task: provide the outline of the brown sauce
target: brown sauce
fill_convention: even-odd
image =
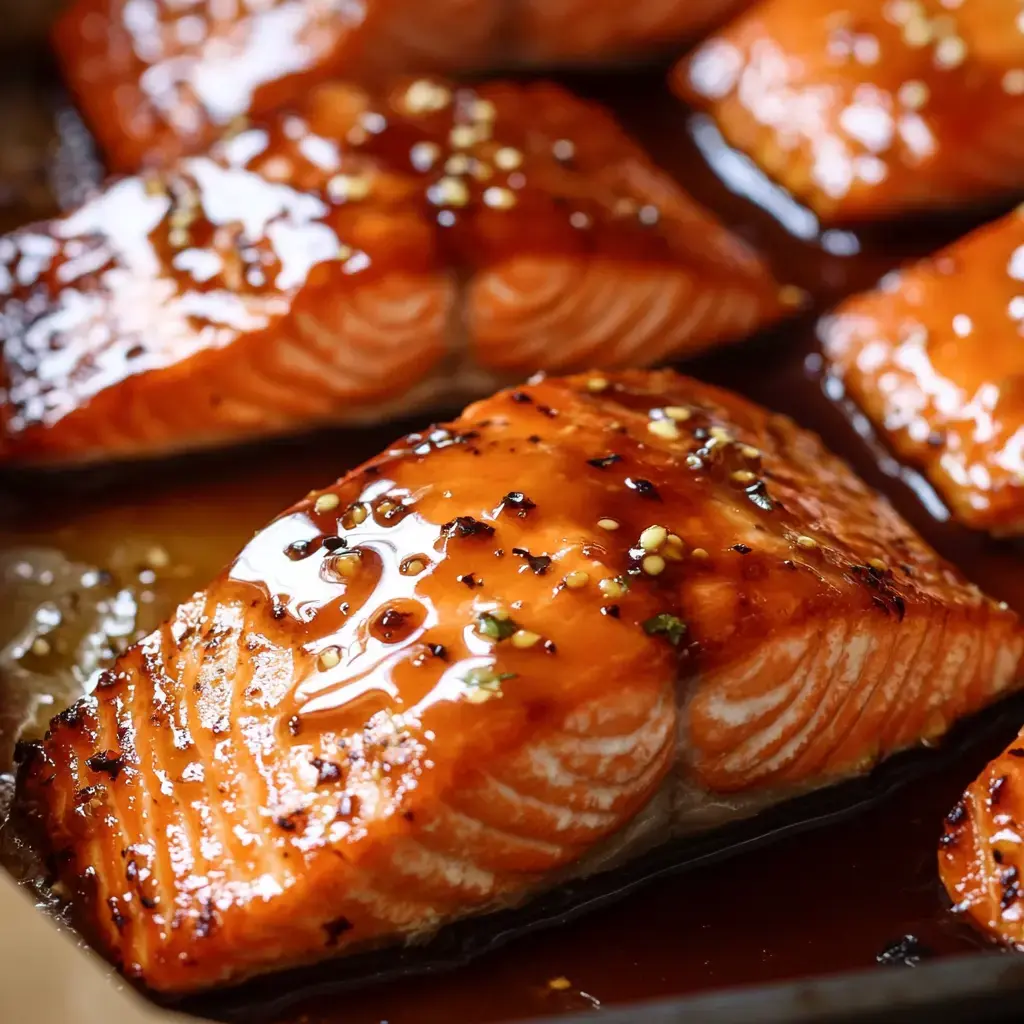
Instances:
[[[937,956],[975,949],[980,941],[947,911],[934,868],[942,818],[967,783],[1008,736],[1002,734],[942,772],[855,819],[655,884],[611,907],[554,930],[533,934],[456,971],[357,991],[301,998],[276,1024],[351,1024],[505,1020],[869,966],[884,947],[910,933]],[[48,717],[81,691],[93,669],[214,574],[253,531],[308,490],[328,483],[413,425],[395,423],[374,431],[347,431],[148,466],[0,478],[0,769],[7,770],[14,739],[36,735]],[[744,162],[717,145],[712,125],[687,118],[653,74],[593,77],[572,83],[611,105],[639,139],[703,201],[773,259],[778,273],[816,296],[818,312],[842,294],[867,286],[894,263],[942,245],[984,218],[981,213],[879,228],[870,233],[818,232],[812,219],[752,175]],[[742,392],[820,432],[938,548],[980,586],[1024,612],[1024,581],[1013,545],[980,538],[943,520],[943,507],[915,477],[894,464],[825,393],[814,354],[814,316],[750,342],[687,364],[685,371]],[[0,228],[45,213],[55,200],[23,187],[20,207],[0,185]],[[723,183],[758,193],[797,234]]]

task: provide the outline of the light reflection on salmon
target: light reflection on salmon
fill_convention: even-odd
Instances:
[[[887,276],[875,290],[846,301],[824,322],[821,334],[832,371],[902,459],[924,471],[955,514],[966,525],[1001,535],[1024,534],[1024,327],[1024,210],[1020,210],[977,230],[928,259]]]
[[[651,364],[748,334],[799,303],[794,288],[780,288],[762,261],[661,173],[603,110],[551,85],[491,84],[456,90],[437,80],[418,79],[375,99],[360,89],[332,83],[312,92],[300,107],[224,141],[208,156],[187,158],[166,172],[121,180],[66,217],[0,239],[0,460],[54,462],[144,456],[339,423],[362,422],[469,398],[533,372]]]
[[[614,864],[669,838],[864,770],[893,751],[928,740],[1015,685],[1024,641],[1016,616],[970,587],[813,435],[745,400],[666,371],[629,372],[536,382],[476,404],[452,424],[408,437],[334,485],[310,495],[253,538],[227,571],[115,664],[96,692],[53,721],[45,741],[26,758],[18,788],[23,807],[37,814],[61,879],[74,896],[79,922],[110,957],[154,989],[186,991],[365,948],[425,938],[450,920],[521,902],[559,880]]]
[[[851,221],[883,218],[914,210],[991,201],[996,195],[1017,193],[1024,185],[1024,37],[1019,0],[952,3],[947,0],[843,0],[765,0],[704,41],[673,73],[673,85],[685,99],[711,111],[727,141],[751,156],[770,175],[827,221]]]
[[[626,4],[616,0],[371,0],[355,4],[336,0],[277,0],[225,4],[212,0],[74,0],[58,24],[54,41],[66,77],[115,170],[130,171],[204,148],[231,123],[242,117],[263,117],[280,105],[299,100],[313,84],[338,76],[363,82],[396,73],[486,71],[522,63],[591,62],[633,57],[690,38],[738,8],[744,0],[643,0]]]

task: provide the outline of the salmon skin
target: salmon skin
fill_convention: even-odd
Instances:
[[[1024,904],[1021,883],[1024,808],[1022,801],[1024,782],[1021,766],[1024,755],[1024,735],[1020,735],[985,768],[946,817],[939,845],[939,872],[955,911],[992,939],[1024,950]]]
[[[550,84],[492,84],[456,89],[437,79],[415,79],[376,96],[340,83],[321,86],[301,106],[221,142],[208,156],[186,158],[170,170],[117,180],[75,212],[0,240],[0,461],[59,463],[152,455],[300,430],[327,423],[357,423],[476,397],[537,370],[560,371],[653,364],[745,335],[799,305],[798,290],[779,286],[763,262],[660,172],[604,111]]]
[[[901,458],[924,472],[959,520],[969,526],[999,535],[1024,534],[1024,366],[1020,358],[1024,329],[1024,209],[977,230],[930,258],[885,277],[875,290],[848,300],[822,322],[821,335],[832,371]]]
[[[912,211],[984,202],[1024,188],[1024,41],[1018,0],[954,3],[947,0],[765,0],[707,40],[672,73],[673,86],[683,98],[711,112],[728,142],[753,157],[760,167],[827,221],[858,221],[884,218]]]
[[[17,800],[40,829],[81,926],[122,969],[154,989],[181,993],[352,951],[426,939],[446,922],[516,904],[561,881],[608,868],[676,835],[747,815],[780,799],[862,772],[894,751],[928,740],[1016,685],[1024,640],[1016,616],[969,585],[813,435],[741,398],[663,370],[540,380],[473,405],[454,423],[409,436],[330,487],[310,495],[256,535],[222,575],[116,661],[91,694],[52,721],[45,739],[23,756]]]
[[[115,170],[130,171],[204,148],[239,117],[262,117],[281,105],[299,100],[313,84],[339,76],[363,82],[395,73],[485,71],[509,65],[630,58],[690,37],[738,8],[743,0],[644,0],[627,5],[614,0],[373,0],[357,4],[338,0],[276,0],[225,4],[212,0],[148,0],[143,14],[135,0],[74,0],[56,27],[54,41],[66,78]]]

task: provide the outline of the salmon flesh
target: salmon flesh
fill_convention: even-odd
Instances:
[[[117,661],[90,695],[59,716],[22,763],[17,799],[38,824],[81,927],[122,970],[158,991],[182,993],[364,949],[425,940],[447,922],[524,902],[548,886],[620,863],[657,844],[859,773],[897,750],[936,739],[955,721],[1016,686],[1024,639],[1016,616],[966,582],[814,435],[740,397],[663,370],[540,379],[477,403],[452,423],[409,436],[323,491],[312,493],[255,536],[224,573]]]

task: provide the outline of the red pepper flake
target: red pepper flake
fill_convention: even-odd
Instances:
[[[442,536],[453,537],[465,537],[477,535],[493,535],[495,531],[494,527],[489,524],[481,522],[470,516],[460,516],[442,525],[441,530]]]
[[[336,946],[341,935],[353,929],[354,925],[345,917],[340,917],[324,924],[323,928],[327,935],[326,947],[331,947]]]
[[[525,559],[533,572],[538,575],[542,575],[546,573],[550,567],[552,562],[551,557],[544,554],[538,555],[532,555],[526,548],[513,548],[511,553]]]
[[[312,766],[317,769],[318,774],[317,781],[317,785],[325,784],[339,780],[341,777],[341,767],[336,763],[317,757],[312,757],[311,762]]]
[[[502,500],[503,504],[519,510],[520,517],[524,517],[526,512],[532,509],[536,508],[536,504],[522,492],[509,492]]]

